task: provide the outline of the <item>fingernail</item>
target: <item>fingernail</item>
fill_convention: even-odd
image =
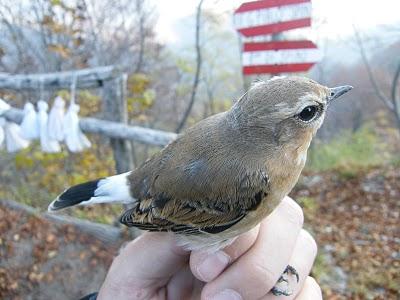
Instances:
[[[217,295],[212,296],[209,298],[207,299],[214,300],[241,300],[243,299],[239,293],[231,289],[226,289],[221,292],[216,294]]]
[[[218,276],[228,265],[230,261],[230,257],[224,252],[222,251],[218,251],[214,253],[206,257],[206,258],[197,268],[198,275],[200,276],[203,281],[208,282],[212,280]]]

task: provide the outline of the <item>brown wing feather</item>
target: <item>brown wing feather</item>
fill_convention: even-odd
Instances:
[[[154,231],[171,231],[176,233],[191,234],[198,234],[202,232],[217,233],[224,231],[237,223],[246,216],[248,212],[256,208],[267,194],[265,185],[264,189],[254,194],[251,199],[245,198],[234,201],[225,202],[221,200],[212,202],[208,201],[185,201],[167,198],[164,192],[162,197],[146,199],[139,201],[137,206],[125,212],[121,217],[120,221],[127,226],[132,227],[136,227],[143,230]],[[244,188],[239,189],[243,192]],[[245,195],[249,194],[246,191]]]
[[[125,212],[120,218],[120,222],[129,227],[136,227],[142,230],[153,231],[169,231],[184,234],[199,234],[203,232],[212,233],[218,233],[227,229],[240,221],[247,214],[243,213],[232,219],[226,222],[221,222],[221,218],[215,219],[210,217],[206,218],[207,223],[199,224],[193,224],[189,223],[185,224],[179,224],[163,219],[151,216],[151,209],[145,213],[141,212],[135,207]]]
[[[129,178],[132,196],[138,200],[138,205],[124,214],[121,221],[128,226],[134,226],[149,230],[166,231],[172,231],[184,233],[203,231],[217,232],[225,230],[238,222],[250,211],[255,209],[268,193],[268,179],[264,164],[242,155],[253,150],[240,143],[235,145],[237,134],[226,132],[230,127],[223,124],[226,120],[222,113],[198,124],[146,162],[143,166],[131,173]]]

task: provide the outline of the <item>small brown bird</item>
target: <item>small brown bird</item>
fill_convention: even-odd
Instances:
[[[349,85],[332,88],[327,88],[310,79],[299,77],[277,77],[265,82],[261,81],[254,84],[228,111],[214,115],[201,121],[189,129],[138,168],[130,172],[85,183],[69,188],[50,204],[49,210],[54,211],[77,204],[112,203],[117,202],[135,205],[123,214],[120,220],[123,224],[150,231],[169,231],[177,234],[178,242],[189,250],[209,249],[216,250],[229,244],[239,235],[251,229],[267,216],[291,190],[297,181],[306,161],[307,150],[313,137],[323,121],[330,102],[352,89]]]

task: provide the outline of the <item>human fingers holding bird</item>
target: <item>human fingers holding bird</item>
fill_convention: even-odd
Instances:
[[[145,234],[125,247],[114,261],[100,291],[97,299],[216,299],[227,299],[231,300],[240,299],[280,299],[269,292],[287,264],[292,264],[300,273],[299,283],[294,282],[296,278],[289,278],[287,285],[294,292],[289,296],[280,296],[286,299],[296,299],[302,294],[303,299],[321,299],[318,285],[311,285],[308,276],[316,254],[316,247],[315,242],[307,232],[301,229],[303,217],[300,207],[290,198],[285,198],[279,206],[261,224],[250,231],[239,236],[232,244],[221,250],[222,253],[209,253],[202,251],[189,253],[179,248],[173,238],[169,235],[157,233]],[[226,258],[219,259],[214,256],[221,256]]]
[[[303,222],[303,214],[301,208],[291,199],[286,197],[270,215],[262,222],[259,227],[241,236],[224,249],[208,256],[206,251],[192,253],[190,263],[192,271],[197,278],[210,283],[205,286],[203,293],[207,296],[226,290],[238,292],[245,299],[259,299],[272,291],[276,295],[295,296],[298,277],[293,274],[285,274],[284,281],[274,286],[288,265],[294,267],[301,276],[301,280],[308,275],[316,254],[316,244],[302,228]],[[229,263],[222,269],[224,273],[216,274],[212,277],[204,278],[204,274],[211,275],[211,270],[215,271],[216,265],[223,266],[223,259],[218,264],[215,255],[222,257],[227,255]],[[200,271],[205,264],[208,268],[208,272]],[[207,263],[210,259],[213,263]]]

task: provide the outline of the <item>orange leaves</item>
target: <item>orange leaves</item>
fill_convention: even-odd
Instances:
[[[314,268],[317,281],[321,280],[323,290],[325,295],[324,299],[364,299],[368,296],[372,299],[399,299],[399,291],[396,287],[400,279],[400,241],[394,237],[400,236],[400,229],[398,225],[399,213],[398,199],[400,198],[400,167],[385,167],[365,170],[355,174],[350,178],[344,177],[339,171],[333,171],[310,175],[303,179],[303,185],[299,185],[292,194],[294,199],[300,199],[305,213],[305,225],[312,230],[320,249],[320,257],[329,257],[323,264],[318,263]],[[335,287],[336,278],[338,269],[346,275],[341,279],[346,288],[341,290]]]
[[[60,55],[62,58],[66,59],[70,57],[71,55],[71,50],[65,46],[60,44],[52,44],[48,46],[48,50],[49,50]]]
[[[30,215],[23,211],[12,209],[0,205],[0,235],[1,239],[0,246],[0,299],[17,299],[36,298],[44,292],[49,299],[68,298],[79,298],[82,294],[91,292],[84,288],[93,285],[100,285],[104,277],[113,257],[116,253],[118,245],[106,247],[96,239],[71,226],[55,224],[36,215]]]
[[[147,112],[152,106],[156,97],[155,91],[151,87],[151,82],[150,78],[146,75],[141,73],[136,73],[138,74],[133,74],[128,77],[127,86],[127,104],[128,108],[129,118],[134,118],[140,122],[146,122],[148,119]]]

